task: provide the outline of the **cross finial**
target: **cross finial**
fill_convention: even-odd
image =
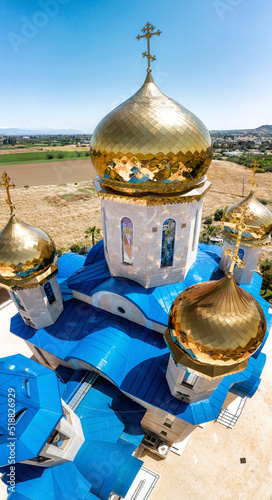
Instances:
[[[2,183],[0,180],[0,186],[4,186],[6,189],[7,194],[7,198],[6,203],[9,205],[10,209],[10,214],[13,215],[14,215],[14,211],[15,207],[12,202],[11,199],[9,189],[12,188],[10,187],[15,188],[14,182],[10,184],[10,178],[6,172],[4,172],[1,177],[2,181]]]
[[[242,234],[247,231],[249,231],[255,236],[259,236],[264,234],[265,230],[263,226],[259,227],[249,225],[257,218],[254,213],[249,210],[249,206],[244,203],[241,206],[241,211],[233,210],[231,216],[231,220],[228,222],[222,218],[222,225],[237,230],[237,238],[235,248],[233,251],[229,248],[224,250],[225,255],[229,255],[231,258],[231,264],[227,276],[232,278],[234,267],[235,267],[244,269],[246,260],[239,257],[239,249],[241,242]],[[244,222],[246,218],[247,223]]]
[[[143,29],[142,28],[143,35],[139,35],[135,38],[139,40],[142,38],[146,38],[147,40],[147,52],[142,52],[143,57],[147,57],[148,61],[148,65],[147,72],[150,73],[152,71],[150,63],[151,62],[156,60],[156,56],[151,56],[150,51],[150,38],[155,35],[159,36],[162,32],[159,30],[155,32],[154,33],[155,28],[153,25],[148,22],[147,23]]]
[[[252,192],[254,192],[256,186],[257,188],[258,186],[255,181],[255,175],[258,170],[263,171],[265,170],[260,168],[260,164],[255,160],[254,162],[250,164],[250,166],[253,172],[252,180],[247,181],[252,185],[251,193]]]

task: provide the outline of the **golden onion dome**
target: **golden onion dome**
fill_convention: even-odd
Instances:
[[[246,214],[244,221],[246,225],[250,225],[252,229],[252,232],[248,231],[242,233],[241,244],[253,246],[265,244],[267,242],[267,238],[271,232],[272,228],[272,212],[256,198],[254,191],[251,191],[247,197],[229,207],[224,214],[223,221],[229,222],[232,218],[232,215],[236,213],[241,213],[241,210],[246,204],[248,208],[247,211],[249,215],[247,218]],[[223,236],[231,242],[236,241],[238,230],[224,226],[224,230],[222,232]],[[254,232],[254,227],[263,229],[257,236]],[[252,216],[252,218],[248,218]]]
[[[172,99],[167,96],[156,86],[150,73],[148,73],[145,82],[138,92],[106,116],[97,126],[92,136],[91,143],[91,155],[93,164],[103,185],[122,192],[143,194],[149,192],[153,193],[180,192],[188,190],[194,186],[203,184],[205,180],[205,175],[210,165],[212,157],[211,139],[208,131],[204,125],[196,116]]]
[[[4,228],[0,233],[0,285],[8,288],[17,287],[34,286],[40,283],[47,275],[56,270],[56,268],[53,264],[56,254],[55,245],[49,236],[42,230],[26,224],[21,221],[13,214]]]
[[[173,353],[179,358],[177,362],[211,377],[221,376],[228,373],[240,371],[246,367],[249,358],[260,346],[264,338],[266,330],[266,323],[263,311],[259,304],[248,292],[237,286],[233,278],[228,275],[219,281],[205,282],[193,285],[181,293],[173,303],[169,318],[169,333],[165,335],[166,341]]]

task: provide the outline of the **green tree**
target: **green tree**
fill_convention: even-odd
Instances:
[[[222,219],[224,211],[221,207],[220,209],[217,209],[214,214],[214,220],[216,221],[220,221]]]
[[[270,259],[266,259],[260,263],[260,269],[262,273],[263,277],[262,289],[264,290],[264,294],[266,294],[269,288],[271,287],[272,283],[272,260]]]
[[[206,216],[203,222],[203,223],[208,225],[211,224],[212,224],[213,219],[211,215],[207,215],[209,216]]]
[[[78,253],[79,253],[81,248],[79,244],[74,244],[70,246],[70,248],[71,252]]]
[[[85,230],[85,238],[89,238],[90,235],[92,238],[92,245],[94,246],[96,241],[100,240],[101,234],[101,230],[95,226],[91,227],[89,227],[89,228]]]

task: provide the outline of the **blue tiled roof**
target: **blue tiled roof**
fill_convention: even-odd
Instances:
[[[100,240],[99,242],[90,249],[86,257],[86,262],[85,260],[84,266],[90,265],[101,260],[105,259],[104,250],[104,244],[103,240]]]
[[[16,425],[16,459],[20,461],[36,457],[61,418],[63,414],[60,399],[58,381],[55,373],[38,363],[19,354],[12,356],[0,359],[0,422],[1,434],[4,434],[0,438],[0,467],[8,463],[9,451],[7,444],[9,436],[7,419],[8,411],[8,392],[10,388],[14,388],[15,392],[15,408],[16,414],[19,410],[23,412]]]
[[[84,500],[97,499],[96,495],[90,496],[90,484],[88,480],[83,477],[73,462],[50,468],[45,468],[32,466],[21,464],[16,464],[16,492],[12,493],[8,496],[9,500]],[[8,480],[7,471],[2,479],[5,483]]]
[[[123,395],[114,385],[99,377],[83,399],[76,411],[81,421],[85,438],[85,442],[75,458],[75,463],[79,471],[92,485],[91,492],[95,493],[99,498],[107,500],[111,492],[123,497],[126,493],[135,477],[141,467],[142,462],[131,455],[142,439],[144,434],[140,423],[146,410]]]
[[[168,315],[173,301],[182,291],[196,282],[209,280],[218,266],[218,254],[212,251],[214,245],[209,245],[208,254],[199,249],[197,262],[191,268],[184,282],[167,285],[146,289],[134,281],[122,278],[115,278],[111,277],[107,264],[104,258],[100,254],[100,260],[89,265],[86,260],[85,267],[69,278],[68,283],[70,288],[87,296],[91,296],[95,293],[103,291],[108,292],[115,293],[125,298],[137,306],[148,320],[167,326],[168,322]],[[224,276],[220,273],[212,279],[218,279]],[[222,247],[216,247],[220,252]],[[92,250],[94,251],[96,245]]]
[[[78,253],[69,252],[59,257],[58,262],[58,277],[61,278],[67,278],[83,267],[85,263],[86,259],[86,257],[82,255],[76,254]]]
[[[213,394],[213,398],[200,403],[186,404],[177,400],[171,396],[165,376],[169,355],[168,349],[164,344],[162,335],[122,318],[100,310],[87,304],[74,299],[66,302],[64,311],[55,324],[37,332],[26,326],[18,316],[12,319],[12,331],[35,345],[43,346],[65,361],[72,359],[84,361],[88,365],[98,370],[112,381],[125,392],[174,414],[191,423],[198,423],[213,419],[217,415],[231,385],[230,380],[235,384],[242,383],[248,378],[248,388],[243,383],[243,389],[250,395],[256,386],[260,373],[260,350],[252,356],[246,370],[238,374],[226,377]],[[222,247],[210,245],[199,245],[197,260],[188,272],[185,282],[172,285],[167,285],[147,290],[132,281],[119,278],[110,278],[107,266],[103,259],[85,267],[70,278],[69,284],[72,288],[88,294],[104,289],[121,295],[134,302],[149,319],[156,318],[166,325],[168,312],[174,299],[184,288],[202,280],[221,279],[222,273],[217,269]],[[243,286],[254,296],[263,307],[267,320],[269,330],[272,316],[268,314],[268,303],[259,296],[261,283],[260,276],[255,273],[251,284]],[[256,381],[252,375],[251,369],[254,365],[256,370]],[[155,316],[153,310],[157,312]]]

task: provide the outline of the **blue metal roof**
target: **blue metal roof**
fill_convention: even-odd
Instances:
[[[14,395],[16,415],[21,410],[21,415],[16,424],[15,438],[17,438],[16,445],[16,460],[20,461],[35,457],[37,456],[61,418],[63,414],[60,399],[58,381],[55,373],[36,362],[19,354],[0,359],[0,431],[2,435],[0,438],[0,467],[8,463],[9,451],[7,446],[8,440],[12,436],[9,434],[7,417],[8,413],[8,397],[10,388],[15,390],[9,393]]]
[[[86,256],[71,252],[69,252],[59,257],[58,262],[58,277],[61,278],[67,278],[73,274],[84,266],[86,260]]]
[[[85,260],[84,266],[90,265],[101,260],[105,259],[104,248],[104,242],[105,241],[101,240],[93,246],[89,251],[86,257],[86,262]]]
[[[68,463],[50,468],[46,468],[31,466],[23,464],[16,464],[16,492],[9,495],[8,500],[83,500],[97,499],[96,496],[89,493],[91,485],[88,480],[84,478],[73,463]],[[1,479],[6,483],[8,479],[7,475],[8,470]]]
[[[76,410],[81,421],[85,438],[85,442],[79,451],[75,459],[75,463],[79,471],[92,485],[91,492],[95,493],[99,498],[107,500],[111,492],[124,497],[143,463],[131,455],[143,438],[144,434],[140,423],[146,410],[126,397],[111,383],[100,377],[88,392]]]
[[[209,245],[208,254],[199,248],[197,261],[192,267],[183,282],[146,289],[134,281],[123,278],[118,278],[111,277],[106,261],[101,253],[98,261],[94,261],[86,258],[85,267],[77,272],[68,279],[68,286],[73,290],[81,293],[84,295],[91,296],[96,293],[103,291],[117,294],[133,303],[143,314],[149,320],[167,326],[168,322],[168,315],[172,304],[175,298],[186,288],[197,282],[212,279],[219,279],[225,275],[220,272],[213,276],[218,266],[218,252],[212,252],[214,245]],[[216,247],[220,252],[222,248]],[[101,249],[103,244],[99,242]],[[94,252],[97,244],[92,250]]]
[[[18,315],[12,319],[11,330],[16,334],[34,344],[45,348],[65,361],[72,359],[84,362],[98,370],[124,391],[153,405],[175,414],[192,423],[198,423],[215,418],[218,413],[217,399],[222,404],[231,385],[229,381],[236,384],[248,379],[251,387],[247,389],[249,396],[260,375],[259,355],[262,347],[252,357],[246,370],[238,374],[226,377],[213,394],[213,398],[200,403],[187,404],[182,403],[171,396],[165,376],[169,355],[168,349],[165,345],[161,334],[138,325],[125,319],[95,308],[88,304],[73,299],[66,303],[62,314],[55,324],[37,332],[26,326]],[[103,259],[85,267],[70,278],[69,283],[71,287],[87,294],[92,294],[94,290],[104,289],[124,296],[139,306],[149,319],[158,318],[166,325],[168,312],[174,299],[184,288],[201,281],[222,278],[222,272],[217,270],[222,247],[210,245],[199,245],[197,260],[188,272],[185,282],[146,290],[135,282],[121,278],[110,278],[107,266]],[[261,282],[260,277],[256,272],[251,284],[243,286],[256,298],[263,308],[270,331],[271,317],[268,313],[269,304],[259,296]],[[253,381],[251,369],[255,365],[257,380]],[[157,311],[157,315],[153,315],[153,309]]]

